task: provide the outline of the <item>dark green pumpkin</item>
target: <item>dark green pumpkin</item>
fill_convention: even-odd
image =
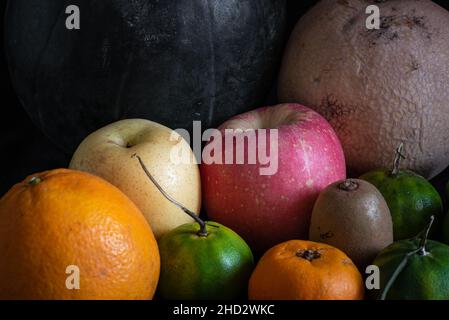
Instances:
[[[380,290],[375,290],[372,292],[374,297],[380,299],[383,292],[384,299],[393,300],[449,300],[449,246],[436,241],[428,240],[424,247],[422,239],[414,238],[416,239],[403,240],[395,242],[382,251],[376,258],[373,264],[378,266],[380,270]],[[391,286],[387,290],[386,288],[389,281]],[[397,277],[393,274],[397,272]]]
[[[108,123],[125,118],[146,118],[174,128],[192,128],[192,120],[201,120],[203,129],[216,126],[234,115],[258,106],[262,103],[273,81],[284,38],[285,0],[132,0],[13,0],[8,2],[5,27],[6,51],[13,83],[22,103],[35,123],[54,141],[67,152],[72,152],[86,135]],[[65,23],[68,16],[65,11],[69,5],[78,5],[81,12],[81,30],[66,30]]]
[[[391,213],[393,222],[393,232],[395,240],[401,240],[411,238],[420,232],[427,224],[431,215],[435,216],[435,228],[431,231],[434,236],[440,229],[443,216],[443,207],[441,197],[434,187],[423,177],[407,170],[401,170],[393,174],[391,170],[378,170],[364,174],[360,178],[369,182],[376,186],[384,197],[387,203]]]

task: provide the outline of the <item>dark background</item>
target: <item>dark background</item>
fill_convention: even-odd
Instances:
[[[0,196],[4,194],[12,185],[22,180],[27,176],[34,173],[54,168],[62,167],[66,167],[70,159],[70,155],[65,154],[55,146],[44,136],[36,128],[22,108],[11,86],[3,49],[1,45],[0,56],[0,62],[1,88],[2,110],[0,118]],[[294,26],[296,22],[317,0],[288,0],[288,30],[290,31]],[[439,190],[442,191],[445,183],[449,178],[449,170],[447,170],[432,181]],[[3,21],[6,1],[1,1],[0,8],[0,12],[2,31],[2,35],[1,44],[3,44]],[[267,104],[275,104],[274,90],[267,98]],[[448,9],[449,9],[449,1],[441,0],[436,2]],[[288,39],[288,32],[285,41]]]

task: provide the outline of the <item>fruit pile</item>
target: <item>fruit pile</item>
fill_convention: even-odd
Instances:
[[[138,82],[146,82],[147,77],[137,77],[135,85],[116,83],[114,73],[106,93],[97,89],[104,77],[95,74],[89,81],[93,90],[78,82],[79,96],[67,82],[62,86],[55,85],[54,75],[73,67],[73,63],[51,65],[44,52],[31,82],[57,86],[57,93],[36,95],[26,72],[27,65],[13,63],[14,76],[27,109],[48,104],[49,112],[34,114],[54,139],[67,123],[67,117],[60,118],[60,103],[69,101],[74,109],[84,100],[95,104],[111,93],[120,85],[119,96],[105,115],[116,115],[115,108],[128,108],[127,102],[139,100],[140,119],[113,121],[108,126],[98,125],[97,117],[101,110],[76,113],[80,120],[87,118],[78,134],[94,125],[96,130],[79,144],[68,167],[33,174],[14,186],[0,200],[0,299],[242,299],[260,300],[449,299],[449,215],[445,215],[443,199],[428,180],[449,165],[449,111],[449,55],[439,53],[448,46],[449,13],[430,1],[405,0],[376,2],[382,14],[380,29],[366,30],[365,1],[321,1],[300,19],[286,47],[279,80],[279,104],[250,111],[231,117],[236,110],[224,110],[229,119],[214,130],[206,131],[210,139],[193,142],[180,131],[156,122],[166,120],[167,114],[155,118],[158,109],[145,107],[151,97]],[[146,46],[139,44],[148,77],[154,77]],[[49,38],[53,49],[87,35],[74,39]],[[178,94],[196,94],[190,85],[174,93],[176,100],[187,101]],[[70,149],[75,138],[64,132],[59,141]],[[281,15],[272,14],[274,36],[281,24]],[[220,109],[232,97],[216,93]],[[184,124],[186,119],[172,110],[171,116]],[[238,110],[251,109],[236,97]],[[154,88],[166,90],[165,77]],[[84,66],[80,65],[75,74],[85,76]],[[66,62],[83,52],[59,60]],[[221,68],[212,79],[218,83]],[[141,34],[130,28],[132,35],[137,37]],[[133,78],[119,76],[126,83]],[[9,11],[19,15],[12,4]],[[272,38],[258,40],[276,43]],[[7,44],[18,45],[16,38]],[[129,72],[137,74],[134,64]]]

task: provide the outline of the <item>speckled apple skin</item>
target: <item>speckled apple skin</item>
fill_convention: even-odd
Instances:
[[[330,184],[346,177],[345,159],[341,145],[334,131],[328,122],[316,112],[304,106],[296,104],[284,104],[276,106],[258,109],[235,117],[223,124],[219,129],[234,128],[278,128],[278,171],[273,175],[261,175],[259,170],[262,166],[259,161],[255,164],[218,164],[201,164],[201,171],[204,203],[209,219],[219,222],[231,228],[243,237],[255,252],[261,253],[278,243],[292,239],[307,239],[312,209],[319,192]]]

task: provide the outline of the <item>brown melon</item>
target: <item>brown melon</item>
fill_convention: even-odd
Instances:
[[[279,79],[279,97],[282,102],[298,102],[312,107],[327,118],[336,130],[343,145],[349,168],[355,175],[380,167],[390,167],[393,160],[392,152],[401,142],[405,143],[407,152],[404,166],[428,178],[434,177],[449,165],[449,12],[431,1],[423,0],[397,0],[377,1],[351,0],[323,0],[310,10],[298,23],[290,39],[284,58]],[[366,26],[366,7],[374,3],[380,8],[380,29],[369,30]]]

